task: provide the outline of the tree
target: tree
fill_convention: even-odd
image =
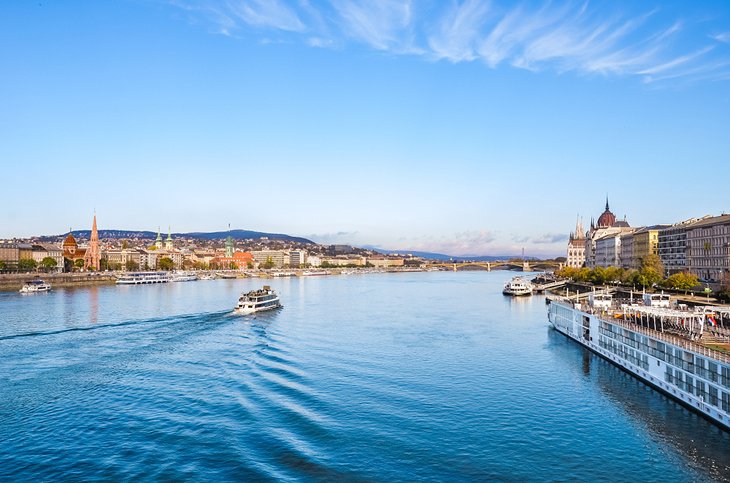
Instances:
[[[721,301],[726,303],[730,303],[730,272],[727,272],[722,275],[721,281],[720,288],[716,294],[716,297]]]
[[[84,260],[82,259],[76,259],[73,263],[74,268],[83,269],[84,265]]]
[[[109,269],[109,264],[108,259],[104,258],[103,257],[100,261],[100,269],[101,271],[105,271]]]
[[[641,262],[641,267],[637,278],[637,282],[644,287],[651,286],[661,281],[664,277],[664,267],[658,255],[654,254],[650,254],[643,258]]]
[[[271,257],[267,257],[267,258],[263,265],[262,264],[262,268],[266,269],[270,269],[274,267],[274,263]]]
[[[698,285],[699,282],[698,277],[687,272],[680,272],[672,275],[662,282],[662,286],[669,288],[680,290],[684,290],[686,295],[687,291]]]
[[[119,262],[111,262],[113,263],[109,263],[109,269],[113,270],[114,271],[118,271],[122,270],[122,264]]]
[[[158,262],[158,268],[162,270],[167,271],[173,270],[175,265],[172,259],[168,257],[162,257]]]
[[[135,271],[139,269],[139,264],[133,260],[129,260],[125,263],[125,267],[127,271]]]
[[[37,268],[37,263],[35,260],[31,259],[22,259],[18,261],[18,270],[21,271],[26,272],[34,270]]]
[[[50,257],[44,257],[41,261],[40,263],[41,267],[45,269],[47,271],[49,271],[54,268],[58,265],[58,263],[54,258]]]
[[[247,268],[249,269],[253,269],[254,267],[254,266],[253,262],[249,261],[247,263]]]
[[[0,271],[4,271],[5,270],[7,265],[6,264],[4,261],[0,260]]]

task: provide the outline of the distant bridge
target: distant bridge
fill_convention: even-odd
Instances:
[[[559,263],[551,261],[524,261],[512,260],[510,261],[494,261],[490,262],[484,261],[469,261],[447,262],[431,263],[428,267],[437,267],[446,268],[455,271],[482,270],[490,271],[493,270],[517,270],[536,271],[550,271],[559,268]]]

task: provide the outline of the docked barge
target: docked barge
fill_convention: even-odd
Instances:
[[[719,346],[730,341],[730,330],[726,329],[730,319],[730,307],[696,307],[691,310],[683,306],[667,307],[663,297],[645,297],[638,304],[628,300],[614,301],[609,293],[593,293],[585,305],[574,299],[553,297],[549,299],[548,318],[552,327],[657,390],[730,432],[730,354],[711,348],[710,344]]]

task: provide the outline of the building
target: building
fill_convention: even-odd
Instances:
[[[223,256],[215,257],[210,260],[210,265],[216,267],[223,269],[236,269],[243,270],[250,267],[253,267],[254,263],[254,258],[250,252],[244,252],[238,251],[233,253],[231,257]]]
[[[404,266],[405,262],[405,258],[392,258],[379,257],[375,258],[368,258],[365,263],[377,268],[400,267]]]
[[[595,266],[607,267],[611,266],[618,267],[621,265],[621,232],[611,232],[613,233],[608,233],[595,240]]]
[[[730,214],[724,214],[719,216],[709,217],[696,222],[687,228],[687,266],[690,272],[701,279],[711,281],[721,281],[724,274],[730,273]]]
[[[668,225],[656,225],[648,227],[643,227],[636,230],[633,234],[633,243],[632,268],[640,268],[643,260],[650,255],[658,255],[658,241],[659,231],[670,226]]]
[[[592,268],[599,266],[596,259],[596,241],[606,236],[624,233],[632,231],[625,217],[623,220],[617,220],[614,214],[610,210],[607,196],[606,201],[605,209],[598,219],[597,223],[591,221],[591,227],[585,239],[585,266]],[[620,244],[620,240],[616,244]],[[601,267],[603,262],[601,259]]]
[[[702,218],[693,218],[680,222],[674,224],[660,230],[658,236],[658,253],[667,274],[670,275],[687,270],[687,253],[688,249],[687,238],[687,230],[698,221],[700,221],[710,217],[706,216]]]
[[[115,269],[127,270],[128,266],[133,267],[142,268],[141,257],[143,250],[134,248],[125,248],[121,249],[112,249],[103,251],[103,256],[107,261],[107,265],[110,269],[117,270]]]
[[[620,253],[621,251],[620,258],[621,262],[620,267],[624,269],[630,269],[635,268],[633,264],[634,263],[633,254],[633,231],[628,231],[620,234]]]
[[[18,262],[20,258],[20,251],[18,246],[16,243],[8,242],[0,242],[0,262],[5,266],[4,270],[16,270],[18,266]]]
[[[300,268],[304,266],[307,262],[307,252],[303,250],[291,250],[289,253],[289,266],[292,268]]]
[[[69,260],[72,267],[77,260],[85,260],[86,248],[79,246],[76,240],[70,231],[64,240],[62,246],[64,259]]]
[[[570,234],[567,249],[567,255],[566,266],[575,268],[579,268],[583,266],[585,262],[585,235],[580,217],[576,221],[576,231]]]
[[[57,272],[62,272],[64,268],[63,248],[55,245],[37,244],[32,245],[32,258],[38,265],[40,268],[42,261],[46,258],[52,258],[57,264],[50,270]]]
[[[330,257],[322,258],[321,265],[328,265],[332,267],[353,266],[365,266],[367,262],[367,258],[363,256],[353,255],[346,256]]]
[[[84,255],[84,270],[100,270],[100,264],[101,256],[97,226],[96,215],[94,214],[91,233],[90,237],[89,246]]]
[[[282,268],[288,265],[289,261],[289,253],[284,251],[274,250],[262,250],[260,251],[252,251],[251,254],[256,264],[260,266],[266,264],[270,260],[273,264],[273,268]]]

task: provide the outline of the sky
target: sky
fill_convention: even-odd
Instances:
[[[607,195],[613,212],[634,226],[677,222],[691,217],[730,212],[730,2],[596,1],[589,2],[478,0],[401,1],[369,0],[123,0],[114,2],[37,0],[0,3],[0,238],[65,233],[69,228],[88,229],[95,210],[100,229],[219,231],[229,227],[304,236],[316,241],[470,255],[564,255],[568,235],[580,214],[586,226],[602,212]]]

